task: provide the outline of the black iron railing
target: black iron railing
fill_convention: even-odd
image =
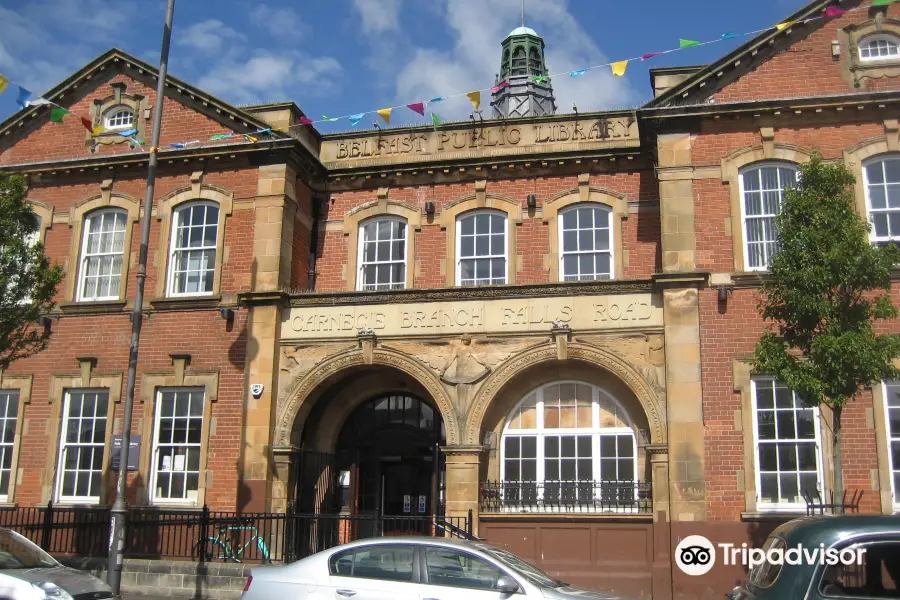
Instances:
[[[833,514],[858,513],[861,500],[865,490],[845,490],[840,501],[835,501],[834,491],[829,491],[823,496],[817,491],[804,490],[802,493],[806,506],[807,516],[818,514]]]
[[[652,513],[651,483],[647,482],[619,481],[553,481],[533,482],[511,481],[487,481],[480,484],[480,507],[483,512],[598,512],[621,513]]]
[[[428,516],[336,515],[299,513],[291,509],[284,513],[244,513],[211,511],[206,507],[194,510],[136,507],[130,509],[127,516],[124,555],[131,558],[158,558],[240,562],[288,562],[337,545],[364,538],[397,535],[472,538],[472,515],[460,517]],[[22,507],[0,510],[0,526],[19,532],[53,555],[106,556],[109,548],[110,510],[103,507],[56,507],[51,503],[44,507]]]

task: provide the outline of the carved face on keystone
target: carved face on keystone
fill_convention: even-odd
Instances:
[[[466,345],[470,345],[471,341],[471,337],[467,334],[462,334],[461,339],[462,343]]]

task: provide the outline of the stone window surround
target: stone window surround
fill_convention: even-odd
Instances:
[[[896,119],[884,120],[885,135],[866,140],[844,151],[843,156],[844,163],[856,178],[855,192],[857,211],[868,220],[868,192],[863,167],[870,159],[874,159],[880,156],[900,152],[900,122]]]
[[[884,382],[871,386],[872,394],[872,405],[871,414],[867,408],[866,418],[867,426],[871,425],[874,429],[876,445],[877,469],[877,488],[880,492],[880,507],[883,514],[893,514],[899,511],[895,508],[899,503],[894,503],[890,451],[890,443],[888,435],[887,411]],[[894,360],[894,366],[900,368],[900,360]]]
[[[201,454],[199,486],[196,502],[183,501],[157,502],[158,506],[195,508],[204,506],[206,489],[211,485],[213,473],[207,470],[207,463],[209,452],[209,439],[215,430],[215,420],[212,416],[212,405],[217,402],[219,378],[219,370],[189,370],[190,355],[178,355],[171,355],[174,370],[169,372],[146,373],[141,377],[139,403],[142,407],[137,414],[141,416],[136,429],[141,433],[141,447],[137,479],[141,482],[137,496],[143,504],[150,505],[151,496],[149,486],[151,481],[153,437],[155,433],[155,410],[160,388],[204,388],[203,426],[201,432]]]
[[[774,132],[769,128],[763,128],[762,135],[764,142],[759,145],[743,148],[722,159],[721,166],[723,184],[728,184],[730,199],[730,217],[726,225],[726,231],[729,226],[733,245],[734,269],[736,273],[748,272],[745,266],[745,248],[743,216],[743,201],[741,194],[740,172],[746,167],[758,162],[786,162],[798,165],[808,162],[812,156],[813,151],[790,144],[774,142]]]
[[[140,139],[146,139],[146,119],[142,118],[145,109],[150,110],[144,95],[138,94],[126,94],[127,85],[124,81],[110,84],[113,89],[113,94],[101,99],[94,99],[90,109],[91,119],[94,127],[104,126],[106,114],[110,110],[120,106],[131,109],[134,115],[133,128],[137,129],[136,136]],[[106,144],[119,144],[127,142],[127,138],[120,135],[114,130],[93,136],[91,132],[86,132],[86,139],[88,143]]]
[[[550,281],[561,281],[560,264],[559,215],[564,209],[577,204],[600,204],[610,208],[612,216],[612,235],[611,246],[613,257],[613,267],[612,279],[622,279],[624,275],[625,258],[623,244],[622,221],[628,218],[628,208],[625,195],[606,188],[589,186],[589,174],[579,175],[579,188],[562,191],[543,204],[543,222],[549,225],[550,239],[550,254],[547,261],[550,275]]]
[[[733,376],[733,390],[741,395],[741,407],[735,412],[734,430],[743,433],[744,461],[744,470],[737,473],[737,488],[745,494],[745,512],[751,514],[761,512],[769,513],[786,512],[778,509],[770,509],[760,510],[757,505],[756,474],[756,443],[754,433],[754,418],[752,391],[752,369],[749,359],[734,358],[732,362]],[[819,429],[821,436],[820,460],[823,477],[821,483],[824,490],[833,490],[833,466],[830,435],[825,434],[832,430],[832,411],[823,403],[819,408]],[[787,512],[798,512],[795,508]]]
[[[18,468],[18,462],[25,420],[24,415],[24,406],[30,402],[33,382],[33,375],[21,375],[7,374],[0,370],[0,390],[14,390],[18,392],[18,408],[13,449],[12,461],[10,471],[10,479],[6,499],[1,505],[14,505],[16,488],[22,474]]]
[[[170,240],[174,222],[172,218],[177,208],[185,203],[193,201],[209,201],[217,204],[219,208],[219,220],[217,226],[216,258],[213,288],[211,292],[195,296],[170,296],[179,300],[203,299],[219,294],[221,289],[221,278],[223,265],[227,262],[225,255],[226,249],[224,245],[226,217],[232,216],[234,193],[202,182],[203,172],[196,172],[191,175],[192,186],[174,190],[158,201],[157,220],[160,224],[159,240],[154,265],[157,269],[157,282],[155,292],[157,298],[169,297],[169,264],[172,252]],[[163,248],[165,254],[160,253]]]
[[[838,38],[842,46],[848,49],[842,56],[842,73],[846,81],[855,88],[861,87],[861,81],[865,79],[874,79],[893,78],[900,75],[900,58],[889,60],[861,60],[859,56],[859,44],[867,38],[877,34],[882,34],[892,35],[900,38],[900,20],[887,18],[884,8],[876,10],[874,17],[860,23],[853,23],[838,31]]]
[[[104,208],[120,208],[126,212],[126,224],[124,240],[121,279],[118,302],[124,302],[127,294],[129,268],[133,258],[131,252],[134,225],[140,218],[140,202],[132,196],[111,191],[112,180],[106,180],[101,185],[101,193],[90,197],[72,206],[69,211],[70,217],[68,222],[72,232],[66,271],[65,298],[70,302],[77,302],[77,286],[80,275],[82,243],[86,218],[93,211]],[[103,302],[86,300],[80,304],[103,304]]]
[[[379,217],[395,216],[405,221],[407,226],[406,238],[406,289],[414,288],[414,278],[418,269],[415,268],[415,244],[416,232],[421,231],[421,211],[406,202],[394,201],[389,200],[387,188],[378,189],[378,199],[367,202],[351,210],[343,219],[343,229],[348,257],[345,277],[348,290],[358,290],[357,280],[359,273],[359,240],[360,230],[365,221]]]
[[[26,202],[33,212],[40,220],[40,225],[37,240],[38,243],[45,244],[47,230],[51,228],[54,211],[54,206],[37,200],[27,199]]]
[[[106,505],[104,495],[117,474],[109,468],[112,434],[122,426],[115,417],[115,408],[121,399],[123,373],[94,373],[97,362],[96,357],[77,358],[82,372],[78,374],[52,374],[51,379],[48,400],[51,405],[50,416],[46,421],[47,445],[48,451],[44,470],[41,477],[42,491],[42,502],[55,501],[62,412],[66,393],[70,389],[107,389],[109,394],[106,437],[103,462],[104,468],[102,480],[100,505]]]

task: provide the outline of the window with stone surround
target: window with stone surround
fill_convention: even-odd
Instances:
[[[150,490],[153,504],[176,503],[196,504],[198,497],[205,394],[203,388],[163,388],[158,390],[155,409]]]
[[[864,62],[900,60],[900,41],[897,37],[887,34],[880,34],[867,37],[859,42],[859,59]]]
[[[19,393],[15,390],[0,390],[0,502],[7,502],[9,498],[10,481],[12,476],[12,465],[15,447],[16,430],[18,415]]]
[[[634,429],[626,413],[615,399],[599,387],[579,381],[562,381],[543,386],[528,394],[508,416],[501,440],[501,505],[526,506],[545,511],[570,510],[576,507],[600,508],[604,510],[627,510],[637,499],[637,447]]]
[[[98,503],[101,497],[109,397],[108,390],[96,389],[66,390],[62,416],[57,473],[56,500],[60,502],[73,503]]]
[[[770,377],[753,377],[752,382],[752,393],[754,448],[757,500],[757,509],[762,510],[804,510],[807,505],[802,494],[807,491],[812,497],[823,493],[822,450],[818,408],[810,408],[803,404],[798,395],[784,385]]]
[[[197,201],[180,205],[174,212],[170,248],[168,287],[168,296],[198,296],[212,294],[214,289],[219,221],[219,206],[213,202]]]
[[[900,381],[889,381],[883,383],[886,415],[886,435],[888,446],[889,462],[891,478],[891,486],[894,509],[900,508]]]
[[[133,127],[134,123],[134,110],[126,106],[118,105],[106,111],[103,118],[103,127],[111,131],[128,129]]]
[[[359,258],[357,289],[366,291],[404,289],[406,285],[407,234],[408,228],[405,219],[397,217],[376,217],[361,224],[358,239],[359,248],[357,254]]]
[[[507,283],[508,247],[507,243],[508,227],[508,219],[506,214],[499,211],[482,210],[466,213],[458,217],[456,230],[457,238],[457,247],[456,284],[462,286],[494,285]]]
[[[900,241],[900,154],[876,157],[864,163],[863,174],[868,218],[872,225],[870,239],[873,243],[880,244],[896,242]]]
[[[741,215],[743,226],[745,253],[745,269],[754,271],[768,269],[772,259],[777,252],[778,246],[775,219],[783,204],[785,188],[795,186],[797,181],[797,171],[795,166],[789,163],[777,162],[754,163],[739,171],[741,207]]]
[[[127,212],[119,209],[100,209],[90,213],[85,219],[80,261],[77,294],[77,301],[96,301],[119,300],[124,253],[124,243],[126,232]]]
[[[559,220],[560,260],[560,271],[562,281],[576,281],[612,279],[614,275],[612,216],[611,207],[597,204],[582,204],[569,207],[561,211]]]

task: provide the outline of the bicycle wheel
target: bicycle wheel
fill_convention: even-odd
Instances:
[[[217,538],[206,538],[198,541],[196,548],[197,554],[199,560],[209,562],[217,560],[226,560],[228,557],[227,549]]]

